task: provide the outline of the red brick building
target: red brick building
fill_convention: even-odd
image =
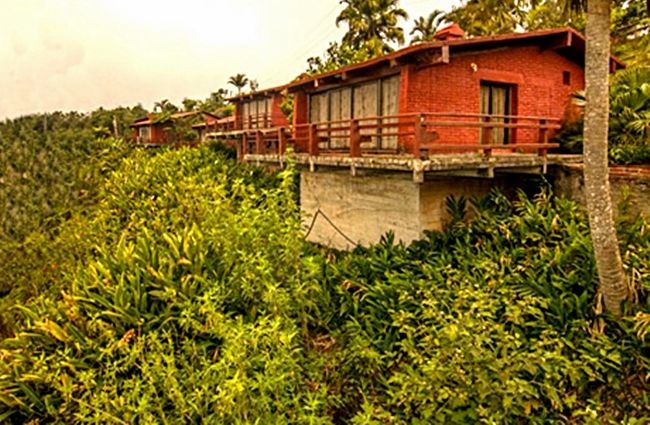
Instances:
[[[287,129],[254,132],[254,140],[248,132],[242,136],[240,159],[272,168],[284,164],[286,147],[294,148],[293,162],[300,169],[300,206],[308,240],[341,249],[376,243],[390,230],[397,241],[408,242],[423,238],[427,230],[442,230],[448,221],[447,202],[449,197],[480,198],[497,187],[508,193],[524,188],[532,175],[546,174],[552,168],[582,161],[581,155],[555,154],[548,152],[559,146],[552,138],[565,116],[577,117],[570,101],[570,94],[584,88],[585,39],[570,28],[486,37],[465,38],[462,29],[452,24],[438,33],[434,41],[411,46],[388,55],[319,75],[300,79],[286,86],[286,91],[294,97],[293,124]],[[617,60],[611,59],[612,71],[623,66]]]
[[[424,121],[421,142],[428,146],[488,144],[499,145],[530,144],[546,140],[566,113],[571,93],[584,88],[584,61],[585,41],[582,35],[571,29],[559,29],[485,37],[463,38],[463,31],[453,24],[439,32],[435,41],[414,45],[385,56],[289,84],[286,89],[296,97],[293,126],[298,151],[309,151],[309,124],[320,123],[312,136],[318,139],[318,151],[348,147],[350,130],[345,127],[354,120],[359,120],[362,150],[379,151],[414,152],[417,130],[408,129],[408,121]],[[611,63],[612,71],[623,66],[614,57]]]

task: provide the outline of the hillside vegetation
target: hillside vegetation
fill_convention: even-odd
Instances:
[[[15,318],[9,309],[14,303],[23,301],[56,285],[62,271],[61,263],[76,262],[84,244],[88,243],[78,227],[74,232],[64,230],[67,225],[73,226],[76,219],[86,209],[97,202],[97,191],[107,175],[129,151],[122,143],[109,138],[115,129],[119,135],[129,134],[128,123],[145,112],[141,107],[116,109],[110,111],[101,109],[86,115],[78,113],[58,113],[22,117],[0,123],[0,262],[3,266],[0,276],[0,336],[10,334]]]
[[[195,150],[127,151],[113,143],[106,156],[116,155],[94,189],[93,202],[72,210],[42,245],[43,258],[59,261],[46,288],[16,302],[9,316],[14,322],[12,335],[0,344],[0,420],[12,423],[302,423],[306,424],[497,423],[639,423],[648,418],[650,354],[646,335],[650,326],[647,292],[650,287],[650,231],[643,220],[623,214],[621,227],[626,263],[640,307],[617,323],[600,314],[595,291],[597,284],[587,223],[578,207],[543,190],[532,200],[523,195],[513,202],[497,192],[481,201],[449,200],[455,220],[446,233],[432,233],[424,240],[409,247],[393,246],[390,235],[378,246],[343,254],[320,249],[303,242],[291,168],[275,176],[233,162],[209,145]],[[471,222],[464,216],[473,209]]]

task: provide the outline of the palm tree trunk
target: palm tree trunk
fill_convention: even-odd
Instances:
[[[614,219],[609,179],[608,156],[609,90],[610,46],[610,14],[611,0],[588,0],[586,37],[587,41],[586,58],[586,100],[584,127],[584,141],[585,181],[587,204],[591,231],[600,283],[600,289],[603,295],[606,309],[618,317],[621,313],[621,303],[627,298],[627,286],[619,248]]]

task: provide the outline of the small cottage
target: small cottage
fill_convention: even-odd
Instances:
[[[132,130],[132,140],[134,144],[149,147],[167,145],[181,145],[194,144],[202,140],[207,133],[209,128],[215,128],[219,119],[217,116],[207,112],[201,111],[185,112],[170,114],[150,114],[146,117],[137,120],[130,126]]]

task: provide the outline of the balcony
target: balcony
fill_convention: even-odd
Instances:
[[[490,115],[455,113],[413,113],[388,116],[381,116],[335,121],[301,124],[291,128],[267,128],[249,129],[238,132],[240,139],[240,158],[246,161],[258,163],[285,163],[285,151],[292,147],[296,163],[309,166],[312,171],[318,166],[331,167],[350,167],[353,173],[360,169],[377,169],[413,172],[416,180],[422,179],[425,173],[438,173],[494,177],[495,170],[500,171],[545,173],[549,164],[581,161],[580,155],[550,155],[548,151],[558,148],[559,144],[551,142],[553,136],[560,128],[559,120],[546,117],[507,115]]]

